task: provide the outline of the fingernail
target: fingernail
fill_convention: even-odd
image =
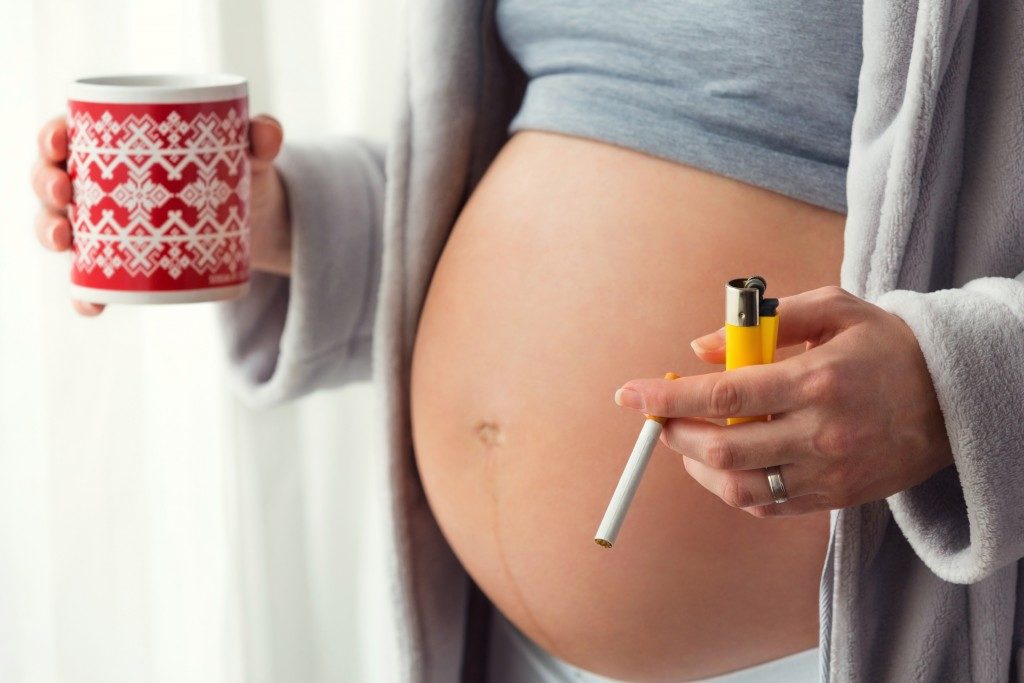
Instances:
[[[49,242],[52,247],[57,247],[56,237],[56,233],[60,225],[55,223],[48,231],[48,238]]]
[[[692,349],[696,352],[700,353],[714,350],[720,347],[724,340],[724,335],[720,330],[714,333],[703,336],[693,340],[690,344]]]
[[[644,408],[643,399],[640,393],[633,389],[626,387],[622,387],[617,390],[614,397],[615,402],[621,406],[634,409],[643,410]]]

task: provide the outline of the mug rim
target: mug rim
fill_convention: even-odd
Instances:
[[[186,103],[220,101],[248,97],[247,79],[239,75],[226,73],[149,73],[94,76],[75,79],[70,86],[67,99],[78,102],[119,104],[124,103]]]

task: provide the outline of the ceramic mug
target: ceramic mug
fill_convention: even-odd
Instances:
[[[227,75],[155,75],[82,78],[71,84],[68,105],[68,172],[72,182],[72,202],[68,210],[73,233],[71,282],[73,298],[94,303],[174,303],[222,300],[244,295],[248,289],[250,185],[247,82],[242,77]]]

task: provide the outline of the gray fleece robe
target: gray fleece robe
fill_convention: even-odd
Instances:
[[[865,0],[862,64],[851,142],[842,286],[904,318],[919,339],[944,415],[955,463],[919,486],[877,502],[834,512],[829,550],[820,586],[822,676],[825,681],[1024,681],[1024,573],[1024,236],[1024,2],[1020,0]],[[249,297],[222,305],[224,327],[239,389],[253,405],[267,405],[351,380],[373,378],[380,388],[388,451],[379,460],[389,480],[393,594],[399,614],[400,676],[409,683],[450,683],[479,670],[463,663],[466,644],[484,624],[473,623],[472,583],[444,540],[426,502],[413,459],[408,403],[409,369],[416,323],[431,275],[460,207],[506,138],[506,126],[522,96],[523,77],[497,40],[493,0],[418,0],[408,3],[400,103],[385,163],[382,151],[357,139],[286,149],[279,163],[291,202],[295,253],[291,279],[257,273]]]

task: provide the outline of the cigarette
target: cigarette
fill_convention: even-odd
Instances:
[[[602,547],[611,548],[616,539],[630,505],[635,495],[644,472],[658,442],[666,418],[648,415],[630,455],[595,536],[595,542]],[[674,373],[670,372],[665,374],[665,379],[673,380],[679,377]]]

